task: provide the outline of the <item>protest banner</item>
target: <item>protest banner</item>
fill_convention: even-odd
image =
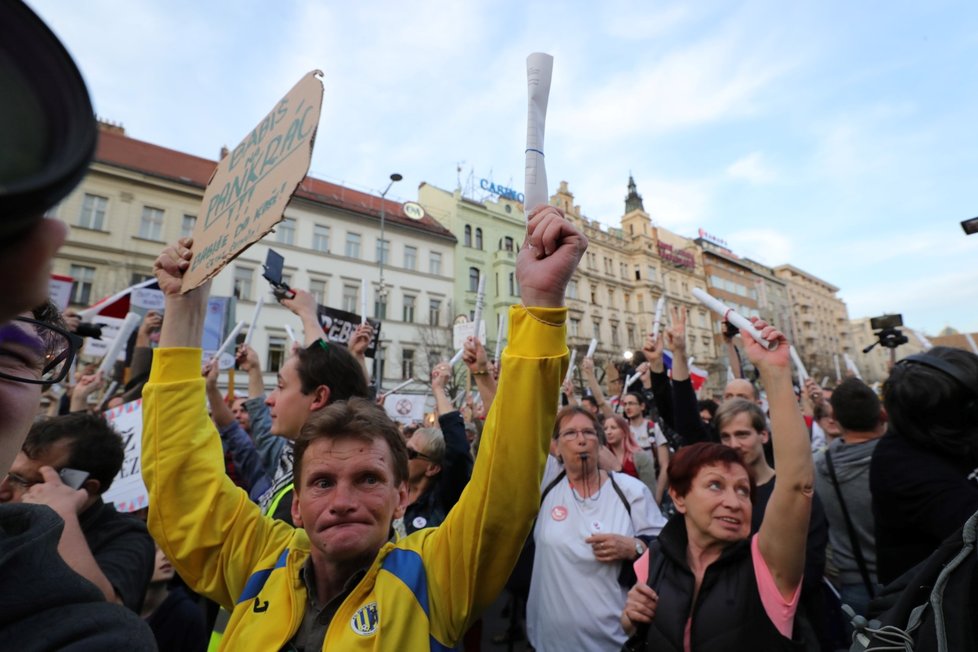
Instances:
[[[99,339],[91,337],[85,337],[82,354],[88,357],[101,359],[105,357],[110,347],[116,338],[125,319],[100,315],[96,315],[89,320],[93,323],[102,325],[101,336]],[[124,362],[125,350],[123,349],[117,359]]]
[[[423,421],[425,411],[426,395],[422,394],[405,394],[396,393],[385,396],[384,408],[388,415],[395,421],[402,423],[408,423]]]
[[[466,321],[454,324],[453,327],[453,349],[458,350],[462,348],[466,338],[475,335],[475,322],[466,320]],[[485,346],[487,335],[485,321],[481,320],[479,327],[479,340]]]
[[[316,70],[303,77],[232,151],[220,161],[206,188],[193,234],[194,254],[183,280],[182,291],[186,292],[197,287],[216,274],[229,262],[270,231],[282,218],[287,203],[308,171],[321,110],[323,90],[320,71]]]
[[[325,306],[320,304],[317,308],[319,320],[327,336],[328,341],[344,345],[348,344],[350,337],[363,320],[361,315]],[[370,324],[374,331],[373,337],[364,355],[373,359],[379,343],[380,336],[381,322],[371,318],[366,318],[366,322]]]
[[[131,512],[148,507],[148,494],[141,475],[142,399],[134,401],[105,412],[104,416],[110,425],[123,439],[125,455],[122,467],[109,488],[101,497],[106,504],[113,504],[118,512]]]

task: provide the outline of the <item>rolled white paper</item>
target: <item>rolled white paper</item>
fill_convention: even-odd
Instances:
[[[547,181],[544,154],[544,138],[546,117],[552,74],[553,56],[543,53],[532,53],[527,58],[528,112],[525,160],[524,204],[527,215],[536,206],[548,203]]]
[[[449,362],[450,366],[454,367],[461,360],[464,353],[464,348],[460,348],[452,357]]]
[[[486,275],[481,273],[479,282],[474,315],[475,331],[475,337],[479,338],[480,329],[485,301],[485,295]]]
[[[264,305],[265,297],[263,292],[259,297],[252,317],[244,343],[246,346],[250,346],[254,334],[257,329],[257,325],[260,314]]]
[[[632,375],[626,378],[626,382],[624,387],[623,394],[627,392],[629,387],[642,376],[640,372],[637,372]]]
[[[796,367],[800,387],[809,376],[809,375],[796,350],[792,344],[789,349],[790,356]]]
[[[966,333],[965,336],[972,350],[972,352],[978,355],[978,347],[975,342],[970,333]]]
[[[826,387],[828,384],[830,379],[828,375],[824,375],[821,382],[821,387]]]
[[[112,396],[116,390],[118,386],[118,381],[113,380],[104,393],[102,399],[99,403],[99,409],[101,409],[105,404]]]
[[[361,323],[366,323],[367,319],[368,304],[367,301],[367,291],[368,287],[365,279],[362,279],[361,296],[361,307],[362,319]]]
[[[293,343],[300,343],[293,329],[290,324],[285,324],[284,327],[288,335]]]
[[[657,338],[661,324],[661,318],[665,303],[665,297],[661,295],[657,302],[654,317],[652,332],[652,337],[654,341]]]
[[[238,322],[213,356],[212,360],[220,359],[221,355],[232,345],[237,336],[246,324],[244,320]]]
[[[576,359],[577,352],[576,348],[571,350],[569,365],[567,371],[565,375],[564,382],[565,383],[571,380],[574,367]]]
[[[118,357],[120,353],[127,344],[129,339],[132,334],[139,326],[142,321],[142,316],[137,313],[130,312],[126,316],[120,328],[116,337],[109,347],[97,371],[102,373],[104,378],[108,379]]]
[[[410,378],[397,385],[393,388],[383,393],[388,395],[392,394],[409,385],[414,382],[415,382],[415,378]]]
[[[833,355],[833,360],[836,374],[837,378],[837,382],[842,382],[842,376],[839,361],[839,356],[837,353]]]
[[[726,372],[727,382],[731,382],[731,381],[735,380],[735,377],[729,364],[729,362],[726,367]]]
[[[494,360],[498,363],[500,357],[502,340],[503,340],[506,324],[505,313],[500,313],[498,316],[497,331],[497,336],[495,348]]]
[[[763,338],[760,333],[747,318],[744,317],[704,291],[698,288],[693,288],[692,293],[697,299],[712,311],[722,316],[722,318],[729,322],[739,329],[746,331],[757,343],[769,350],[774,350],[777,346],[777,342],[771,342]]]
[[[857,378],[862,379],[862,377],[857,366],[847,353],[843,353],[844,361],[848,370],[850,370]]]
[[[926,351],[927,350],[934,347],[927,337],[923,335],[920,331],[914,330],[913,331],[914,334]],[[970,338],[970,335],[967,336]]]
[[[585,357],[588,358],[593,358],[598,342],[597,338],[592,338],[587,353]]]

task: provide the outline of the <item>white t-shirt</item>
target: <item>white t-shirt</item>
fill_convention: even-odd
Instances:
[[[619,622],[628,591],[617,582],[622,562],[600,562],[596,560],[592,547],[583,541],[594,533],[657,536],[666,522],[647,487],[640,481],[624,474],[615,473],[615,480],[631,506],[631,517],[608,479],[596,495],[582,500],[565,477],[545,496],[534,531],[536,547],[533,573],[527,607],[527,631],[530,642],[538,652],[565,652],[569,650],[617,650],[628,640]],[[560,466],[550,457],[541,488],[546,487],[560,471]]]
[[[651,423],[654,434],[654,441],[656,447],[669,444],[668,443],[658,423],[647,420],[643,420],[636,426],[629,421],[629,427],[641,448],[647,451],[652,450],[652,445],[649,434],[649,425]]]

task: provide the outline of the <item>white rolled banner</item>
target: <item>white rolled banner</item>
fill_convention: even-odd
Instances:
[[[653,341],[657,339],[661,325],[661,319],[665,303],[665,296],[659,296],[661,297],[657,300],[651,336],[652,334]]]
[[[839,360],[839,356],[836,352],[833,356],[833,359],[837,381],[838,382],[842,382],[842,375]]]
[[[362,320],[361,323],[366,323],[367,321],[368,304],[367,299],[367,292],[368,288],[366,279],[362,279],[361,296],[361,316]]]
[[[595,353],[598,342],[597,338],[592,338],[587,353],[585,357],[588,358],[593,358]]]
[[[115,338],[109,347],[97,371],[102,373],[104,378],[108,379],[119,355],[127,344],[130,337],[134,331],[138,328],[142,321],[143,317],[138,313],[130,312],[126,316]]]
[[[807,370],[802,362],[798,353],[792,344],[789,349],[790,356],[796,367],[799,382],[799,386],[803,386],[804,382],[809,376]]]
[[[415,378],[410,378],[397,385],[393,388],[382,393],[384,394],[391,394],[395,393],[400,390],[415,382]]]
[[[641,372],[637,372],[626,378],[626,382],[623,391],[623,395],[628,392],[628,388],[636,381],[641,377]]]
[[[485,302],[485,295],[486,275],[480,271],[480,276],[474,314],[475,332],[475,338],[479,337],[480,328]]]
[[[549,199],[544,152],[544,139],[546,116],[553,69],[553,56],[543,53],[532,53],[526,59],[528,95],[528,112],[525,157],[524,205],[527,215],[538,205],[547,204]]]
[[[211,360],[218,360],[221,356],[233,343],[237,336],[247,323],[242,320],[237,323],[227,337],[213,356]]]
[[[449,361],[449,365],[453,367],[458,364],[461,360],[464,353],[464,348],[460,348],[453,356]]]
[[[713,312],[719,314],[724,320],[728,321],[736,327],[747,332],[759,344],[769,350],[774,350],[777,346],[777,342],[771,342],[763,338],[760,333],[749,320],[730,308],[714,297],[699,288],[693,288],[692,293],[697,299]]]
[[[862,379],[861,373],[860,373],[858,368],[852,359],[847,353],[843,353],[844,361],[848,370],[854,374],[856,378]]]
[[[564,379],[564,383],[568,382],[572,377],[573,370],[575,365],[577,350],[573,348],[571,351],[569,365]]]
[[[497,337],[495,347],[494,360],[498,363],[500,358],[501,350],[501,346],[505,332],[506,320],[505,313],[501,313],[498,315],[497,330]]]
[[[246,346],[250,346],[254,333],[255,333],[259,317],[265,301],[265,296],[263,292],[259,296],[248,330],[244,343]]]
[[[300,343],[293,329],[290,324],[285,324],[284,327],[289,337],[293,343]]]

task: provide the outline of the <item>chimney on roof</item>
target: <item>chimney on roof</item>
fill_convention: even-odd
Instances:
[[[219,160],[223,160],[224,158],[228,156],[229,152],[228,146],[224,145],[223,145],[220,150],[219,155]]]
[[[122,123],[117,123],[101,118],[97,118],[99,130],[124,136],[126,135],[125,129]]]

